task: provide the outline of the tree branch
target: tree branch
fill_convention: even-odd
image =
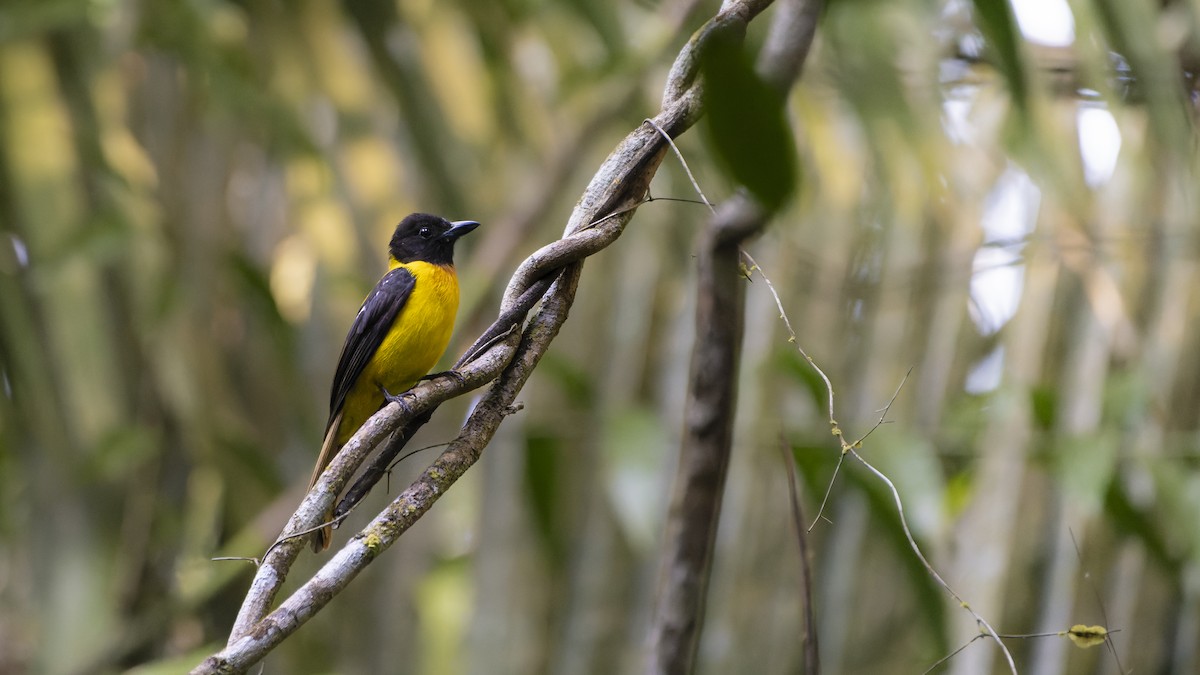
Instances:
[[[659,598],[651,636],[654,653],[651,673],[692,673],[703,618],[712,551],[730,454],[736,402],[736,385],[744,317],[744,295],[738,271],[739,251],[738,241],[722,242],[720,234],[727,226],[752,231],[751,224],[765,225],[765,218],[742,219],[746,198],[735,198],[721,208],[708,229],[698,262],[696,337],[689,374],[689,386],[679,462],[670,505],[659,576]]]
[[[565,321],[582,268],[582,259],[601,250],[617,239],[641,202],[668,146],[655,127],[674,137],[688,129],[701,114],[699,81],[695,64],[714,26],[741,27],[770,4],[769,0],[730,1],[684,46],[671,71],[663,107],[652,125],[643,125],[632,131],[602,164],[573,211],[563,238],[537,251],[518,268],[507,288],[500,307],[501,321],[517,326],[525,314],[520,309],[526,292],[545,277],[562,271],[558,279],[548,286],[540,308],[522,332],[505,333],[511,329],[497,324],[472,348],[458,372],[462,379],[440,378],[423,382],[411,391],[408,411],[391,403],[373,417],[348,442],[319,479],[285,527],[279,542],[265,555],[235,623],[227,647],[203,661],[192,673],[243,673],[312,616],[415,522],[478,458],[523,385]],[[317,526],[373,447],[407,423],[430,413],[442,402],[496,380],[475,408],[459,435],[431,466],[324,566],[275,610],[267,614],[304,542],[296,535]]]

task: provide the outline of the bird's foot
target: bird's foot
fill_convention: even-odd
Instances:
[[[391,403],[395,403],[399,405],[405,413],[411,415],[413,411],[406,397],[410,396],[409,391],[405,391],[399,394],[391,394],[385,387],[380,387],[380,389],[386,402]]]

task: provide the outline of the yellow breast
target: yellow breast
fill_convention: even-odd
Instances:
[[[337,436],[337,444],[344,444],[363,423],[384,404],[381,387],[392,394],[400,394],[410,388],[433,368],[448,346],[452,334],[459,302],[459,291],[454,268],[420,261],[403,264],[393,261],[389,269],[404,266],[415,276],[415,283],[410,296],[384,340],[367,365],[349,393],[343,406],[343,417]]]

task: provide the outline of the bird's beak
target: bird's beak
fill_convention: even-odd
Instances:
[[[458,221],[451,223],[451,228],[442,234],[440,238],[445,240],[454,241],[477,228],[481,224],[475,221]]]

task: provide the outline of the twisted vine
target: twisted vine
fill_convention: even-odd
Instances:
[[[479,458],[523,386],[567,318],[582,270],[582,261],[616,241],[641,203],[668,147],[658,128],[674,138],[692,126],[702,113],[698,58],[717,31],[745,31],[746,24],[771,4],[771,0],[731,0],[683,46],[670,71],[660,112],[653,119],[654,125],[643,124],[629,133],[601,165],[570,215],[563,237],[532,254],[517,269],[504,292],[498,320],[468,349],[453,378],[436,378],[421,383],[410,392],[407,408],[391,403],[369,420],[343,448],[298,507],[276,542],[258,563],[257,571],[224,649],[206,658],[191,673],[240,673],[259,661],[324,606],[377,556],[393,544]],[[456,437],[438,458],[319,570],[274,610],[270,609],[304,543],[298,535],[318,526],[349,480],[374,447],[410,423],[427,418],[440,403],[493,382]],[[541,304],[526,324],[525,318],[539,299]]]

